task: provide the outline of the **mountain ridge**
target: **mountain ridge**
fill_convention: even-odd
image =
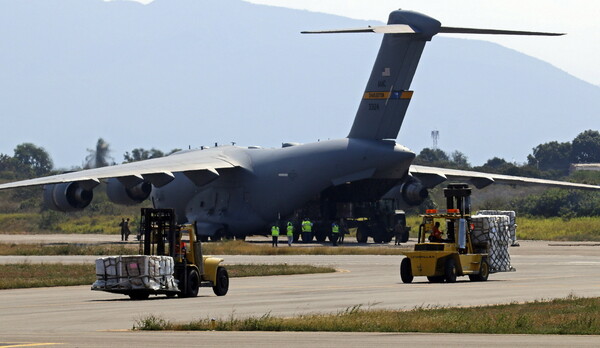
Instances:
[[[123,153],[137,147],[169,149],[233,142],[245,145],[279,146],[284,141],[307,142],[347,136],[379,47],[381,36],[364,34],[308,36],[298,34],[302,30],[359,27],[377,23],[318,13],[251,4],[240,1],[157,0],[147,5],[127,1],[105,2],[98,0],[5,0],[0,3],[0,29],[9,35],[0,38],[0,77],[0,113],[9,120],[0,131],[0,152],[11,154],[17,143],[30,142],[45,147],[59,167],[78,166],[99,137],[103,137],[114,150],[112,155],[118,163]],[[492,43],[436,36],[426,47],[411,88],[415,93],[397,141],[418,152],[422,147],[431,146],[430,131],[440,130],[440,147],[446,151],[460,150],[476,165],[494,156],[523,162],[531,148],[542,142],[571,140],[582,130],[600,128],[594,116],[600,109],[600,89],[535,59]]]

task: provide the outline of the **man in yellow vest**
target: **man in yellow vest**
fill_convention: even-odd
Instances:
[[[307,218],[306,218],[302,221],[301,225],[302,235],[303,242],[307,242],[311,240],[312,240],[312,229],[313,223]]]
[[[337,243],[339,236],[340,228],[339,230],[339,225],[335,222],[332,223],[332,228],[331,232],[332,232],[331,236],[333,246],[337,246],[338,245]]]
[[[278,247],[278,241],[279,231],[279,227],[277,223],[276,223],[274,224],[273,225],[271,229],[272,242],[272,246],[274,247]]]
[[[293,224],[291,221],[288,221],[287,224],[286,231],[288,242],[288,246],[292,247],[291,246],[293,241],[293,233],[294,229]]]

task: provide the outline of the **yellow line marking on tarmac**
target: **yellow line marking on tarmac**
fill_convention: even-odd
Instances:
[[[24,347],[44,346],[55,345],[61,345],[64,343],[18,343],[16,344],[8,343],[12,345],[2,345],[5,344],[0,342],[0,348],[5,348]]]

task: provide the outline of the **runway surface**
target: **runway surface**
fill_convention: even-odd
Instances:
[[[419,306],[472,306],[556,298],[571,295],[590,297],[600,296],[600,247],[594,244],[574,243],[522,242],[520,248],[511,248],[512,262],[517,272],[491,274],[489,282],[471,283],[465,276],[454,284],[430,284],[419,278],[412,284],[401,284],[398,267],[403,256],[223,256],[227,263],[275,263],[332,265],[340,271],[330,274],[237,278],[231,279],[230,293],[223,297],[215,297],[210,289],[202,289],[199,297],[186,299],[154,297],[147,301],[130,301],[126,296],[91,291],[89,286],[9,290],[0,290],[0,346],[37,343],[58,343],[68,346],[120,346],[132,343],[156,347],[171,344],[190,346],[205,344],[209,346],[259,346],[267,343],[285,346],[362,346],[375,343],[384,347],[400,344],[458,346],[533,346],[597,346],[600,337],[580,336],[533,336],[513,335],[497,337],[493,335],[449,335],[330,333],[226,333],[216,332],[194,333],[167,333],[128,332],[138,319],[149,314],[157,315],[169,320],[188,321],[199,318],[224,318],[267,314],[282,316],[319,312],[334,313],[356,305],[368,308],[410,309]],[[96,257],[0,257],[0,262],[93,262]]]

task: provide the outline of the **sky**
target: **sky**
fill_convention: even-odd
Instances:
[[[356,19],[373,20],[385,22],[390,11],[399,8],[421,12],[437,19],[446,26],[560,32],[568,34],[562,37],[537,37],[536,39],[504,36],[477,35],[477,39],[491,41],[543,60],[587,82],[600,86],[600,7],[600,1],[596,0],[500,0],[452,0],[294,0],[243,0],[252,3],[278,6],[339,15]],[[307,28],[307,30],[328,28],[327,23],[323,23],[323,28]],[[473,36],[453,35],[454,37],[473,38]],[[146,3],[151,0],[139,0]]]

